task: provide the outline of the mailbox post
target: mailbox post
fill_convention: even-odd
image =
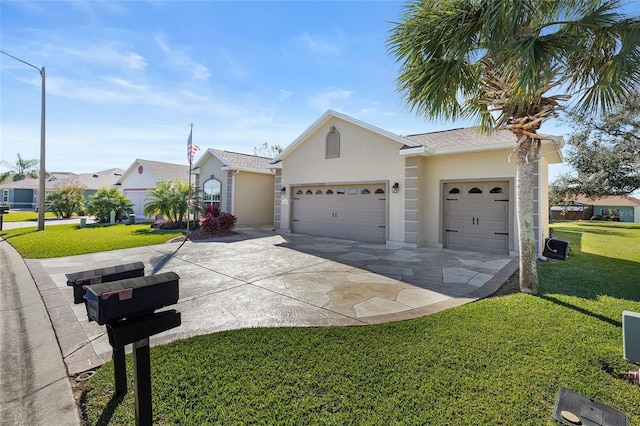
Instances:
[[[0,231],[4,230],[3,229],[3,218],[4,214],[8,214],[9,212],[9,207],[7,206],[0,206]]]
[[[125,355],[124,349],[126,345],[133,344],[134,389],[136,405],[136,426],[152,425],[152,400],[149,337],[179,326],[181,322],[181,313],[173,309],[159,312],[154,312],[158,309],[177,303],[179,296],[179,276],[172,271],[152,276],[145,276],[83,286],[88,319],[106,326],[109,342],[113,349],[114,373],[116,395],[122,395],[127,393]]]

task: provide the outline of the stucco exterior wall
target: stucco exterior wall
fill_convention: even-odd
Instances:
[[[226,170],[224,171],[220,169],[224,166],[216,157],[207,154],[207,158],[199,167],[199,185],[198,190],[202,195],[204,183],[213,178],[221,182],[221,193],[220,208],[222,211],[231,212],[232,207],[227,188],[232,184],[228,176],[229,174]]]
[[[423,158],[424,165],[421,169],[422,195],[421,206],[423,210],[420,234],[423,238],[422,244],[433,247],[443,247],[443,186],[445,182],[491,180],[509,181],[510,210],[509,251],[517,251],[517,223],[515,217],[515,185],[516,167],[515,158],[508,162],[509,150],[431,157]]]
[[[381,135],[339,119],[332,117],[328,122],[321,125],[282,160],[281,185],[287,189],[281,196],[280,207],[280,230],[291,230],[290,216],[292,199],[291,186],[303,184],[328,184],[366,182],[381,182],[387,185],[388,220],[387,227],[387,241],[404,242],[404,179],[405,159],[398,155],[400,144]],[[325,159],[325,138],[333,125],[340,134],[340,157]],[[390,187],[396,182],[400,183],[399,193],[391,193]]]
[[[237,218],[237,225],[272,225],[274,216],[274,175],[247,172],[243,171],[235,175],[233,184],[234,188],[233,213]]]
[[[143,169],[141,175],[138,171],[138,166],[129,174],[122,179],[120,187],[121,191],[130,190],[142,190],[151,189],[155,188],[155,184],[159,181],[158,177],[152,173],[145,167],[143,165]]]

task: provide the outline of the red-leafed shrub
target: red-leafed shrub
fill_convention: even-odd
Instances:
[[[237,218],[232,214],[225,212],[221,212],[219,208],[215,205],[210,205],[205,211],[199,222],[200,230],[206,235],[214,235],[220,233],[224,233],[232,231],[235,226]]]
[[[218,223],[218,228],[222,231],[229,232],[233,230],[235,226],[237,220],[236,216],[226,212],[221,212],[217,219]]]

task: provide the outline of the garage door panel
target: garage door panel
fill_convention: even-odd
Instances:
[[[293,232],[374,242],[386,242],[386,214],[385,185],[381,184],[374,185],[352,185],[305,187],[295,187],[291,189],[294,195],[292,206],[293,214],[292,228]],[[377,188],[381,188],[382,194],[375,194]]]
[[[508,186],[508,182],[494,181],[496,182],[473,182],[447,183],[444,187],[444,225],[445,229],[444,236],[445,247],[460,249],[484,251],[504,253],[508,251],[509,211],[510,207]],[[445,232],[456,229],[457,233]]]

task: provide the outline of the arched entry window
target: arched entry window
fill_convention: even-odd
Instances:
[[[204,182],[203,187],[203,209],[205,209],[210,205],[215,205],[220,207],[221,193],[221,182],[216,179],[211,179]]]

